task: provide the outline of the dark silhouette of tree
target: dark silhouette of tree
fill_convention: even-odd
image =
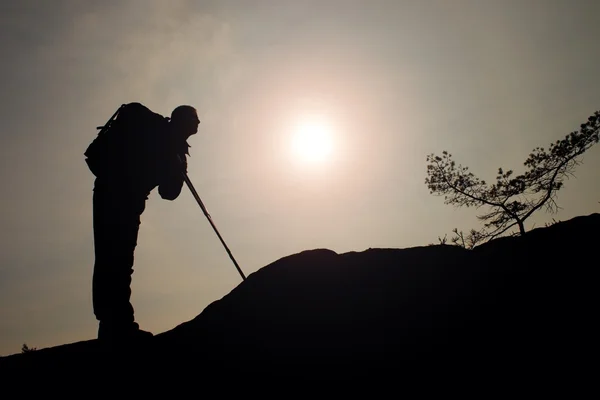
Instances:
[[[540,147],[535,148],[524,163],[528,171],[515,177],[512,170],[505,171],[499,167],[496,183],[489,185],[475,176],[468,168],[456,164],[449,152],[443,151],[441,157],[433,154],[427,156],[427,177],[424,181],[433,195],[444,196],[445,203],[459,207],[487,207],[489,212],[479,215],[478,219],[484,222],[484,228],[479,231],[471,231],[469,240],[465,241],[463,235],[455,229],[453,243],[468,248],[501,235],[516,225],[520,236],[526,232],[524,222],[535,212],[543,208],[548,212],[553,213],[559,209],[556,200],[557,193],[563,186],[564,179],[573,174],[575,167],[581,164],[581,155],[599,141],[600,111],[596,111],[585,123],[581,124],[579,130],[571,132],[563,139],[551,144],[548,150]],[[475,242],[469,243],[472,238]]]

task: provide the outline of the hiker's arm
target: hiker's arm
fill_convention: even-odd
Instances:
[[[184,154],[180,159],[184,162],[180,162],[176,155],[168,158],[165,168],[162,170],[161,179],[158,188],[159,195],[164,199],[169,200],[175,200],[180,195],[184,180],[183,173],[187,173],[187,160]]]

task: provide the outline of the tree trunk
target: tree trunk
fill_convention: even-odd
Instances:
[[[524,225],[523,220],[519,219],[517,219],[518,227],[519,225],[520,235],[524,235],[526,233]]]

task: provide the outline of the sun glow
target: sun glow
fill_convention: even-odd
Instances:
[[[324,120],[316,118],[305,118],[294,127],[292,139],[292,148],[296,157],[303,162],[321,162],[327,160],[330,156],[333,149],[332,130],[330,125]]]

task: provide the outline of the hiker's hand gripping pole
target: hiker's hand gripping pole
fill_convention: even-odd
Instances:
[[[207,218],[218,237],[226,250],[228,254],[241,276],[244,281],[246,278],[232,254],[230,250],[224,241],[212,220],[212,219],[191,182],[186,172],[182,170],[182,174],[184,179],[192,194],[198,203],[203,212]],[[179,159],[181,163],[181,158],[179,158]]]

